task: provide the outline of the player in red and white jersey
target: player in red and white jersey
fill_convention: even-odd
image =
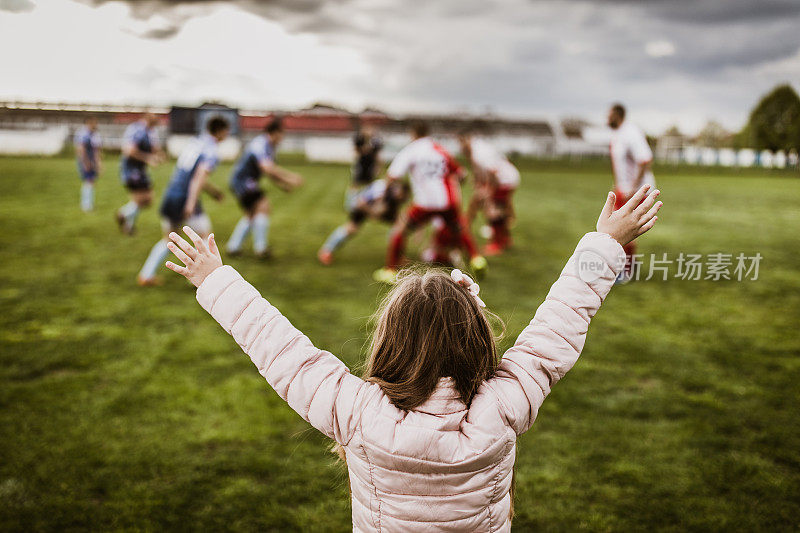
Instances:
[[[470,266],[478,276],[487,268],[485,260],[478,252],[461,211],[461,198],[459,180],[463,178],[463,171],[450,154],[430,138],[428,125],[423,122],[415,122],[411,127],[411,134],[413,141],[398,153],[387,170],[387,180],[392,181],[401,179],[409,174],[413,196],[412,205],[393,231],[390,241],[385,268],[376,271],[375,278],[379,281],[392,282],[402,259],[407,235],[437,217],[441,217],[451,232],[457,237],[461,248],[467,252],[470,258]]]
[[[629,121],[625,120],[626,111],[624,106],[618,103],[610,108],[608,115],[608,125],[612,130],[612,135],[610,143],[610,156],[614,178],[616,199],[615,210],[623,206],[634,193],[643,185],[648,184],[655,190],[655,180],[651,168],[653,156],[652,151],[642,130]],[[618,282],[623,283],[629,281],[633,274],[636,245],[633,241],[624,247],[628,260],[625,268],[618,278]]]
[[[464,131],[458,136],[463,155],[469,159],[475,179],[475,191],[468,210],[468,218],[471,222],[479,211],[483,211],[492,231],[492,236],[485,250],[486,255],[497,255],[510,246],[510,227],[515,215],[512,196],[520,182],[520,174],[516,167],[497,149],[484,139],[476,136],[471,131]]]

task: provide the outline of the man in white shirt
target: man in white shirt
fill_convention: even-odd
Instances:
[[[481,275],[487,266],[485,258],[479,255],[461,211],[461,198],[459,182],[463,175],[463,170],[448,152],[429,137],[429,125],[420,121],[411,125],[412,142],[404,148],[396,155],[387,171],[387,180],[389,184],[409,174],[413,197],[412,205],[391,236],[386,266],[375,273],[375,280],[386,282],[393,281],[403,256],[406,236],[437,217],[441,218],[464,250],[469,254],[471,267],[476,275]]]
[[[608,116],[608,125],[612,130],[610,145],[610,156],[615,183],[616,204],[615,209],[622,207],[635,192],[644,184],[648,184],[655,189],[655,182],[651,167],[653,156],[652,151],[642,130],[630,122],[625,120],[626,112],[624,105],[617,103],[610,108]],[[627,282],[632,278],[634,266],[633,259],[636,249],[635,240],[624,247],[628,259],[625,270],[620,274],[618,282]]]
[[[486,140],[476,136],[471,131],[464,131],[458,136],[463,155],[469,159],[475,179],[475,191],[468,210],[468,219],[472,221],[479,210],[483,210],[487,221],[492,229],[492,236],[484,251],[485,255],[498,255],[511,245],[510,226],[514,216],[512,196],[520,182],[520,174],[516,167],[498,150]]]

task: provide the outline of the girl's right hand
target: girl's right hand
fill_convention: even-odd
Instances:
[[[624,246],[653,227],[658,218],[656,215],[663,204],[661,201],[655,202],[660,193],[657,188],[648,194],[651,185],[644,185],[619,209],[614,211],[616,197],[613,192],[609,192],[606,203],[597,222],[597,231],[608,234]]]
[[[171,270],[186,277],[195,287],[199,287],[208,275],[223,264],[213,233],[209,235],[207,243],[189,227],[185,225],[183,229],[196,246],[193,247],[175,232],[171,232],[168,237],[173,241],[168,243],[168,248],[187,266],[183,267],[168,261],[165,265]]]

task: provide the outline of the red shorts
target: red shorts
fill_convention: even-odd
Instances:
[[[441,210],[434,210],[423,208],[412,204],[408,212],[408,224],[410,228],[415,228],[424,224],[439,215],[444,221],[446,226],[451,228],[460,224],[461,213],[459,207],[454,206]]]
[[[498,186],[493,190],[491,198],[493,202],[505,206],[510,204],[512,196],[515,190],[515,187]]]

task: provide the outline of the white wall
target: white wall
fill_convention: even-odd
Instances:
[[[348,163],[353,161],[354,157],[353,139],[351,134],[340,134],[336,135],[310,135],[304,138],[304,151],[307,158],[312,161],[319,161]],[[504,153],[518,152],[525,155],[542,156],[548,156],[552,139],[521,135],[506,135],[491,136],[487,140]],[[384,143],[384,148],[381,153],[381,157],[386,161],[391,160],[411,139],[407,133],[389,133],[381,136]],[[459,153],[460,149],[456,136],[452,135],[434,137],[437,143],[456,157]],[[285,142],[280,149],[286,149]]]
[[[50,156],[55,155],[62,151],[69,139],[69,130],[65,125],[37,130],[0,130],[0,154],[17,155],[45,155]]]
[[[232,161],[236,159],[241,151],[242,147],[242,142],[237,138],[229,137],[219,144],[218,153],[222,161]],[[190,141],[196,136],[188,135],[172,135],[167,138],[166,145],[166,151],[172,158],[177,158]]]
[[[774,153],[767,150],[758,152],[752,149],[741,149],[737,151],[729,148],[716,149],[712,148],[692,146],[686,146],[675,153],[679,153],[679,161],[688,164],[695,164],[707,166],[744,167],[783,168],[797,166],[798,154],[779,151]],[[672,152],[662,155],[661,159],[671,162],[676,162]]]
[[[354,150],[352,138],[349,136],[317,136],[306,138],[304,144],[304,151],[308,161],[327,162],[350,163],[354,158]]]

